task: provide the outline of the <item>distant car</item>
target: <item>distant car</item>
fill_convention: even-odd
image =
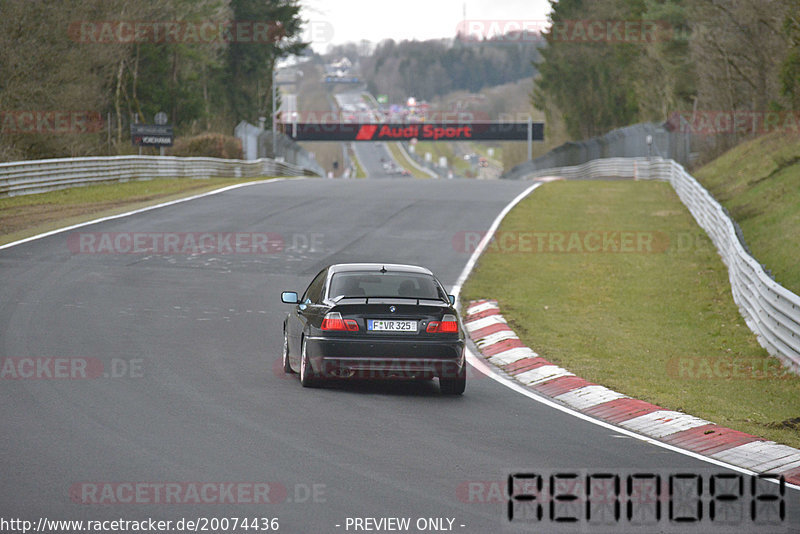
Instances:
[[[354,378],[371,379],[438,379],[441,393],[459,395],[463,393],[466,385],[465,338],[454,304],[455,298],[448,294],[430,270],[418,266],[371,263],[330,265],[316,275],[301,297],[294,291],[284,291],[281,295],[282,302],[294,305],[283,323],[283,368],[286,373],[299,373],[303,387],[315,386],[326,380]]]

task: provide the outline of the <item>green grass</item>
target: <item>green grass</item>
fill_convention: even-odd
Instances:
[[[426,152],[432,153],[432,162],[437,165],[440,157],[445,157],[449,168],[456,174],[464,176],[472,170],[472,165],[461,157],[456,156],[450,142],[421,142],[417,143],[415,149],[416,153],[423,157]]]
[[[350,159],[354,167],[354,178],[366,178],[367,176],[366,172],[363,167],[354,150],[348,148]]]
[[[397,142],[387,142],[386,145],[390,151],[393,157],[401,166],[409,171],[414,178],[431,178],[431,176],[417,168],[408,157]]]
[[[151,205],[208,191],[229,185],[262,180],[266,178],[234,179],[215,178],[211,179],[161,179],[120,183],[111,183],[71,188],[38,194],[0,198],[0,245],[62,227]]]
[[[776,132],[739,145],[693,173],[696,177],[728,210],[741,227],[746,241],[754,256],[773,273],[777,281],[795,293],[800,293],[800,137],[782,132]]]
[[[497,244],[485,252],[463,290],[464,301],[485,298],[498,299],[502,311],[522,340],[545,358],[589,380],[637,398],[800,448],[800,433],[782,422],[800,417],[800,377],[779,371],[779,363],[761,348],[739,314],[731,295],[726,269],[704,232],[699,228],[667,182],[613,182],[557,182],[542,186],[511,211],[501,226]],[[629,231],[653,237],[650,253],[645,246],[641,252],[548,252],[550,240],[562,236],[568,244],[570,237],[587,231],[611,232]],[[510,239],[503,244],[503,236],[531,235],[535,232],[545,232],[544,252],[520,252]],[[731,373],[729,364],[748,367]],[[724,364],[719,373],[713,372],[715,361]],[[537,250],[535,236],[531,250]],[[681,371],[688,364],[691,372]]]
[[[501,167],[502,167],[503,151],[502,146],[491,146],[482,144],[475,142],[471,142],[469,145],[473,151],[486,158],[491,162]],[[489,156],[489,148],[493,148],[494,150],[493,156]]]

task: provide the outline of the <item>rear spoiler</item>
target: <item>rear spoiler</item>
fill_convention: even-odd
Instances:
[[[338,304],[342,300],[346,299],[349,300],[364,300],[364,304],[369,304],[371,299],[372,301],[379,300],[411,300],[416,301],[416,305],[420,305],[423,300],[426,305],[432,305],[445,304],[450,305],[450,303],[439,299],[427,299],[415,297],[391,296],[374,296],[370,297],[364,296],[347,296],[341,295],[331,299],[334,304]]]

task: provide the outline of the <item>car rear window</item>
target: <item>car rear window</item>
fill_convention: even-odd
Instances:
[[[408,273],[345,272],[334,274],[331,280],[329,298],[344,297],[404,297],[435,300],[447,300],[447,296],[443,292],[440,286],[431,275]]]

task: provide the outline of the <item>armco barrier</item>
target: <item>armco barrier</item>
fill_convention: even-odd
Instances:
[[[680,165],[672,160],[657,158],[609,158],[590,161],[581,165],[540,170],[524,175],[527,179],[554,176],[576,179],[596,179],[609,177],[665,180],[669,181],[681,200],[687,207],[700,226],[706,231],[728,268],[733,297],[750,329],[757,335],[759,343],[775,356],[779,358],[795,373],[800,373],[800,297],[775,282],[748,252],[738,236],[733,222],[722,207],[705,188]]]
[[[30,194],[101,182],[140,180],[162,178],[247,178],[265,176],[316,175],[313,171],[297,166],[268,159],[262,159],[249,161],[199,157],[120,156],[53,159],[0,163],[0,197]]]

